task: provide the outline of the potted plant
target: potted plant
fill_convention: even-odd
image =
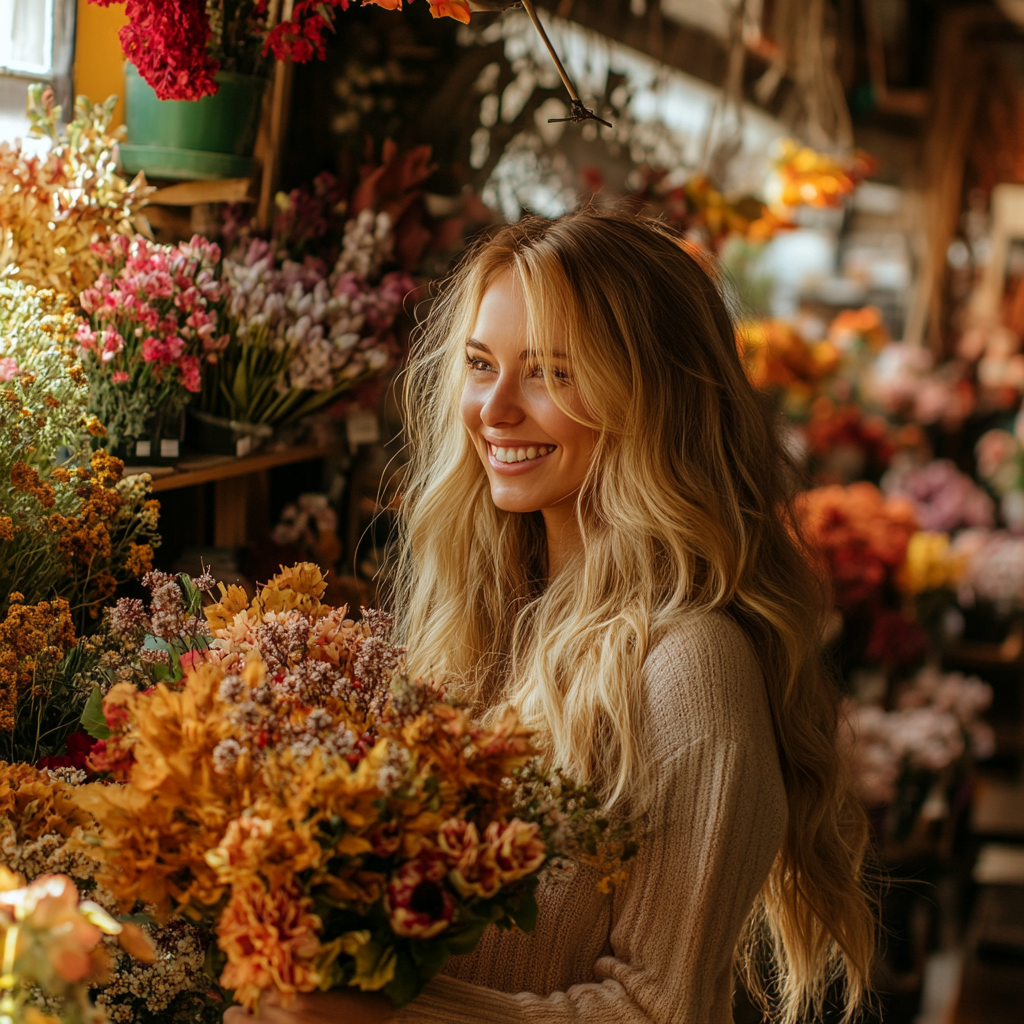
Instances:
[[[184,408],[201,387],[200,355],[214,352],[228,340],[218,334],[225,289],[219,277],[220,248],[199,236],[171,247],[154,244],[141,237],[130,240],[120,235],[111,242],[97,247],[105,269],[93,286],[82,291],[78,301],[87,318],[78,329],[77,340],[82,361],[90,381],[90,408],[107,428],[111,450],[129,462],[158,463],[177,459],[184,428]]]
[[[121,161],[128,171],[144,170],[151,176],[165,178],[209,178],[250,175],[254,168],[252,157],[261,110],[263,93],[271,59],[304,62],[325,56],[325,35],[333,28],[336,9],[347,10],[351,0],[174,0],[126,0],[127,24],[119,31],[122,48],[131,65],[126,74],[126,114],[129,142],[121,148]],[[467,0],[429,0],[434,15],[470,20]],[[399,9],[402,0],[365,0],[388,9]],[[104,7],[123,0],[89,0]]]

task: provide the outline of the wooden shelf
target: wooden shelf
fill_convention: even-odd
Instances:
[[[198,455],[181,459],[175,469],[165,475],[155,476],[152,482],[152,491],[159,492],[189,487],[217,481],[246,476],[280,466],[322,458],[338,450],[315,445],[304,445],[275,451],[263,452],[241,458],[222,455]],[[128,467],[127,475],[153,471],[145,467]]]
[[[167,186],[159,189],[150,196],[149,203],[153,205],[170,206],[192,206],[197,204],[225,202],[255,202],[255,198],[252,194],[253,178],[231,178],[230,179],[189,181]]]

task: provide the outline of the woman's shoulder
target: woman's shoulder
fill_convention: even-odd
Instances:
[[[670,749],[711,735],[738,742],[774,742],[763,675],[751,642],[742,627],[726,612],[716,611],[682,614],[659,632],[644,664],[645,699],[653,753],[667,745]]]

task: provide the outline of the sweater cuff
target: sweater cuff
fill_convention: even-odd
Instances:
[[[523,1007],[515,995],[476,985],[441,975],[432,980],[415,1000],[395,1013],[392,1024],[523,1024]]]

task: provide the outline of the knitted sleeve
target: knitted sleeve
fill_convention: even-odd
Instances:
[[[571,1024],[726,1024],[732,1020],[733,955],[740,931],[777,853],[785,821],[785,799],[759,669],[737,626],[732,645],[721,643],[722,628],[699,627],[659,647],[649,661],[655,787],[648,830],[626,882],[615,894],[609,954],[597,960],[593,981],[544,996],[529,992],[507,993],[442,976],[434,980],[417,1000],[395,1015],[396,1024]]]

